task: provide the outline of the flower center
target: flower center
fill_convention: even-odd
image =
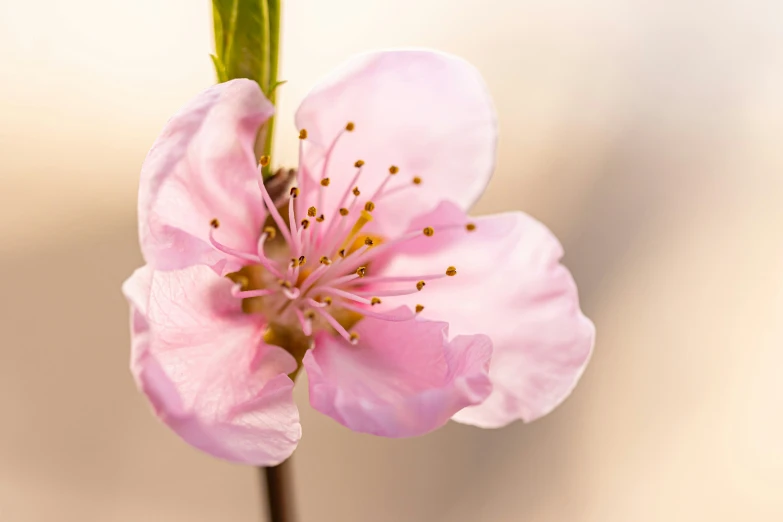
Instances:
[[[300,187],[290,188],[286,213],[284,204],[278,208],[264,183],[258,182],[270,219],[259,235],[256,252],[242,252],[225,245],[216,237],[220,226],[218,218],[212,220],[209,237],[213,247],[248,263],[244,268],[227,276],[235,283],[231,293],[242,301],[245,313],[261,313],[269,323],[297,329],[308,338],[318,329],[331,329],[352,344],[358,343],[358,334],[350,329],[365,315],[391,321],[410,319],[412,314],[376,306],[382,304],[385,297],[410,295],[421,292],[429,281],[456,275],[456,268],[451,265],[438,274],[395,275],[373,274],[373,264],[405,243],[421,237],[432,237],[436,231],[430,226],[392,238],[382,237],[365,231],[366,225],[372,222],[375,209],[389,194],[422,184],[422,177],[414,176],[411,183],[390,187],[391,181],[398,177],[399,167],[388,167],[388,175],[369,198],[359,187],[364,163],[361,159],[355,162],[352,180],[328,216],[318,210],[323,207],[324,193],[330,188],[329,165],[333,150],[343,135],[354,130],[354,123],[348,123],[327,150],[319,180],[312,180],[305,171],[299,173]],[[476,226],[471,223],[461,223],[439,228],[460,228],[472,231]],[[410,307],[419,313],[425,308],[420,303]],[[308,132],[301,130],[299,139],[306,140]],[[269,157],[262,157],[261,166],[268,165]],[[304,200],[318,203],[305,208]]]

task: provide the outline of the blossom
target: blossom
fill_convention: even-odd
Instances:
[[[274,109],[253,81],[235,80],[207,88],[170,120],[151,149],[142,169],[139,196],[140,243],[146,263],[122,287],[132,308],[132,372],[159,417],[188,443],[225,460],[271,466],[290,456],[302,434],[292,394],[294,379],[302,367],[307,374],[312,407],[355,431],[390,437],[419,436],[454,420],[483,427],[500,427],[518,419],[530,421],[550,412],[571,392],[587,363],[593,346],[594,327],[580,311],[576,287],[568,271],[559,263],[563,249],[545,226],[520,211],[471,219],[465,212],[482,192],[493,170],[497,135],[495,112],[484,84],[476,70],[459,58],[435,52],[414,50],[371,53],[354,58],[323,81],[305,98],[295,117],[300,136],[300,162],[291,191],[270,193],[262,180],[253,147],[257,133]]]

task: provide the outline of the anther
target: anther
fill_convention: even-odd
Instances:
[[[476,225],[473,223],[470,223],[466,224],[466,230],[469,231],[473,231],[476,229]]]
[[[326,177],[328,178],[323,178],[320,182],[321,185],[325,187],[330,185],[330,178]]]
[[[346,250],[345,249],[341,249],[338,253],[338,255],[342,258],[344,258],[346,254]]]
[[[381,299],[377,297],[372,297],[371,300],[371,306],[373,306],[377,304],[381,304]]]
[[[308,135],[306,128],[299,131],[299,139],[302,140],[307,139]]]
[[[354,165],[356,168],[360,168],[366,163],[362,160],[360,159],[356,161]]]
[[[418,176],[415,176],[412,181],[413,181],[414,184],[418,185],[422,183],[422,178]]]
[[[303,229],[307,229],[308,228],[310,223],[308,219],[304,219],[301,221],[301,225]]]
[[[366,270],[366,266],[362,266],[358,268],[357,269],[355,273],[360,277],[365,277],[367,269]]]
[[[434,235],[434,229],[431,227],[425,227],[423,230],[423,234],[428,237],[430,237]]]
[[[291,283],[289,281],[285,280],[280,280],[279,282],[280,286],[287,289],[291,289],[292,287]]]
[[[331,260],[326,256],[322,256],[320,259],[320,263],[326,265],[327,265],[331,264]]]
[[[389,167],[389,173],[392,175],[394,175],[398,173],[399,172],[399,168],[396,166],[393,165]]]
[[[298,262],[296,258],[291,258],[291,267],[296,267]]]
[[[294,198],[298,197],[299,193],[299,189],[296,187],[292,187],[290,190],[290,196]]]
[[[219,228],[220,224],[219,220],[216,218],[215,218],[210,221],[210,226],[214,229],[215,229]]]
[[[315,319],[315,312],[312,310],[306,310],[303,315],[306,319],[311,320]]]
[[[310,207],[309,207],[307,212],[308,216],[313,217],[315,217],[317,213],[316,207],[312,206]]]
[[[274,239],[276,236],[276,230],[273,226],[268,226],[264,228],[263,233],[267,235],[268,239]]]
[[[368,201],[367,203],[366,201],[365,207],[364,207],[367,212],[371,212],[375,209],[375,205],[372,201]]]
[[[328,305],[327,306],[332,304],[332,298],[328,296],[325,296],[323,300],[324,304]]]
[[[368,246],[373,246],[374,244],[374,242],[372,238],[370,237],[366,237],[364,241],[364,244]]]
[[[270,161],[270,157],[268,155],[264,155],[259,158],[259,164],[263,167],[265,167],[269,165]]]
[[[350,332],[349,337],[349,341],[352,345],[356,345],[357,344],[359,339],[359,335],[355,332]]]
[[[420,313],[424,310],[424,306],[420,304],[417,304],[415,307],[415,309],[416,313]]]
[[[348,122],[346,125],[345,130],[349,132],[352,132],[355,128],[355,124],[352,122]]]
[[[457,271],[455,267],[453,266],[449,266],[446,271],[446,275],[449,276],[455,276],[457,273]]]
[[[306,264],[306,257],[303,255],[298,258],[298,264],[301,266],[305,264]]]
[[[360,189],[359,191],[358,187],[354,187],[352,191],[354,195],[358,197],[360,194]]]
[[[316,218],[316,221],[319,222],[323,222],[325,218],[326,217],[322,214]]]
[[[420,291],[424,288],[425,284],[426,284],[425,281],[421,280],[422,281],[418,281],[416,285],[417,290]]]
[[[339,211],[340,215],[345,216],[346,216],[349,214],[349,210],[346,208],[340,208]]]
[[[249,285],[250,283],[249,279],[245,276],[241,275],[239,275],[234,278],[234,282],[239,285],[242,290],[246,289]]]

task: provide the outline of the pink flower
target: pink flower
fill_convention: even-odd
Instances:
[[[311,405],[353,430],[391,437],[417,436],[438,428],[451,419],[484,427],[500,427],[518,419],[531,421],[551,411],[572,391],[590,356],[595,328],[580,312],[576,286],[560,261],[562,248],[546,227],[519,211],[474,219],[464,214],[487,185],[495,159],[496,121],[491,101],[479,74],[461,59],[428,51],[375,52],[357,57],[326,79],[307,96],[295,117],[301,140],[296,186],[276,202],[262,183],[253,150],[257,132],[274,110],[253,81],[235,80],[208,88],[170,120],[149,153],[142,170],[139,199],[140,242],[147,265],[134,272],[122,288],[132,307],[132,371],[160,418],[190,444],[224,459],[258,465],[274,465],[291,455],[302,433],[292,396],[293,380],[301,362],[308,375]]]

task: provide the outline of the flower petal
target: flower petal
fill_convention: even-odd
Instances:
[[[576,286],[568,270],[559,263],[562,253],[561,245],[546,227],[526,214],[518,212],[490,216],[471,220],[453,204],[443,203],[433,212],[418,219],[412,227],[432,226],[436,234],[412,241],[385,269],[390,275],[442,272],[448,266],[456,267],[458,275],[432,281],[415,299],[425,307],[420,316],[427,319],[448,321],[453,334],[487,334],[493,342],[493,355],[490,374],[494,387],[493,394],[481,405],[467,408],[456,415],[455,420],[484,427],[499,427],[518,419],[532,421],[550,412],[571,393],[588,362],[594,342],[594,326],[580,311]],[[463,226],[447,229],[448,225],[469,223],[475,223],[475,230],[469,231]],[[391,305],[406,301],[385,299]]]
[[[464,60],[447,54],[424,50],[403,50],[367,53],[351,59],[316,86],[303,101],[296,115],[297,128],[307,130],[308,136],[299,164],[317,180],[321,178],[326,152],[339,133],[343,133],[333,150],[327,174],[331,181],[327,188],[319,188],[325,195],[323,212],[328,216],[336,209],[354,174],[354,163],[361,158],[365,163],[358,183],[363,201],[373,195],[381,183],[390,176],[389,166],[399,166],[399,173],[389,180],[388,189],[402,189],[376,203],[378,211],[396,215],[396,222],[410,213],[410,207],[425,211],[447,198],[467,210],[484,190],[493,170],[497,136],[495,112],[487,89],[478,71]],[[343,132],[348,121],[355,123],[354,132]],[[412,183],[414,176],[420,176],[423,181],[419,186]]]
[[[136,271],[123,285],[123,290],[132,307],[132,371],[140,388],[150,400],[158,417],[190,444],[217,457],[236,462],[258,465],[274,465],[286,459],[294,450],[301,435],[298,412],[292,397],[293,382],[287,375],[297,367],[292,356],[280,348],[262,342],[262,326],[257,317],[241,314],[239,300],[230,297],[230,282],[203,265],[177,271],[161,272],[146,266]]]
[[[390,437],[408,437],[421,435],[444,425],[453,414],[466,406],[479,403],[489,395],[491,388],[487,374],[491,352],[491,344],[486,336],[458,336],[451,341],[447,341],[448,327],[445,323],[412,320],[401,323],[365,317],[355,328],[361,339],[356,347],[324,331],[317,336],[315,348],[307,353],[304,360],[309,382],[310,401],[314,408],[355,431]]]
[[[259,179],[254,152],[254,144],[259,127],[273,114],[274,107],[264,96],[256,83],[250,80],[240,79],[216,85],[202,92],[167,123],[148,154],[141,171],[139,197],[139,225],[141,246],[146,261],[154,268],[162,270],[178,269],[197,264],[207,264],[225,273],[239,268],[238,262],[213,248],[208,239],[211,219],[217,218],[222,225],[217,234],[222,242],[241,251],[254,253],[258,236],[265,214],[258,183]]]

